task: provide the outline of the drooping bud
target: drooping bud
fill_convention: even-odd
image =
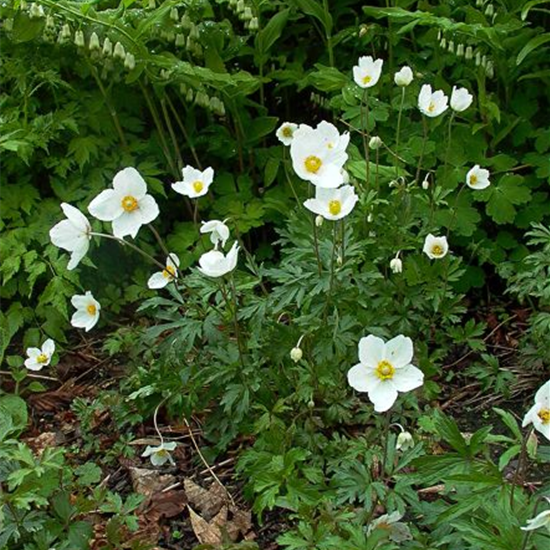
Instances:
[[[492,4],[488,4],[485,10],[485,13],[486,17],[491,18],[494,14],[494,5]]]
[[[78,47],[84,47],[85,45],[84,33],[80,30],[75,31],[74,44]]]
[[[465,52],[465,59],[467,60],[471,60],[473,57],[473,50],[472,46],[467,46]]]
[[[236,5],[236,12],[239,13],[243,12],[245,8],[245,4],[244,0],[238,0],[237,4]]]
[[[464,44],[461,43],[457,45],[456,54],[459,58],[460,57],[464,56]]]
[[[526,444],[526,448],[528,455],[531,459],[535,459],[537,455],[538,445],[538,439],[534,431],[531,431],[527,440]]]
[[[478,51],[475,56],[475,64],[476,66],[480,66],[481,64],[481,53]]]
[[[49,30],[54,30],[55,28],[55,21],[52,15],[50,14],[49,13],[46,17],[46,19],[45,28]]]
[[[126,57],[126,53],[123,45],[119,42],[117,42],[114,47],[113,57],[121,60],[124,61]]]
[[[447,49],[449,53],[454,53],[454,48],[455,48],[453,39],[448,42],[448,45]]]
[[[29,13],[30,18],[35,19],[43,18],[45,15],[44,9],[43,9],[42,5],[35,3],[30,4]]]
[[[399,257],[399,251],[396,256],[390,261],[390,268],[393,273],[398,274],[396,273],[401,273],[403,268],[402,261]]]
[[[99,38],[96,32],[93,32],[90,37],[89,43],[89,47],[90,51],[95,51],[100,49],[100,45]]]
[[[382,144],[382,139],[378,136],[374,136],[370,138],[369,143],[369,147],[371,150],[375,150],[379,149]]]
[[[59,40],[60,42],[64,42],[70,39],[72,35],[70,26],[67,23],[62,26],[61,32],[60,30]]]
[[[194,98],[194,93],[192,89],[189,89],[187,92],[186,97],[186,101],[190,103],[193,102]]]
[[[185,45],[186,40],[184,35],[180,33],[179,32],[176,36],[175,41],[175,45],[178,47],[184,47]]]
[[[481,59],[481,65],[484,69],[486,67],[487,63],[487,55],[483,55]]]
[[[493,78],[494,76],[494,66],[492,61],[490,60],[489,59],[485,68],[486,76],[489,78]]]
[[[396,450],[405,451],[414,447],[414,441],[412,436],[408,431],[403,431],[398,435],[396,443]]]
[[[172,21],[177,22],[179,21],[179,16],[178,9],[175,7],[173,7],[170,12],[170,19],[171,17]]]
[[[444,37],[443,37],[440,42],[440,47],[443,49],[445,49],[447,44],[446,38]]]
[[[421,185],[423,190],[427,190],[428,189],[430,184],[429,181],[429,173],[427,173]]]
[[[302,359],[303,355],[302,349],[299,347],[294,347],[290,352],[290,356],[293,361],[297,363],[298,362]]]
[[[186,12],[182,17],[181,20],[181,25],[184,30],[189,30],[193,24],[190,18]]]
[[[112,54],[113,48],[112,43],[108,37],[106,37],[103,44],[102,53],[105,56],[111,56]]]
[[[315,217],[315,223],[316,227],[320,227],[323,225],[324,221],[324,220],[323,216],[319,215]]]
[[[127,52],[125,58],[124,63],[125,69],[126,67],[130,71],[134,69],[136,64],[135,62],[135,58],[133,54],[129,52]]]
[[[253,18],[252,9],[248,6],[247,6],[242,13],[242,19],[245,21],[249,21]]]

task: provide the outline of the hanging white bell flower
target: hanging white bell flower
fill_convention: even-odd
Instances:
[[[296,123],[285,122],[280,126],[276,132],[276,136],[279,140],[282,143],[286,146],[290,146],[295,132],[299,126]]]
[[[423,385],[424,375],[421,370],[411,364],[413,356],[413,344],[410,338],[400,335],[387,342],[373,335],[370,335],[361,339],[359,343],[359,363],[350,369],[347,374],[348,382],[354,389],[360,392],[367,392],[370,400],[374,405],[376,412],[384,412],[390,409],[397,398],[399,392],[408,392]]]
[[[234,270],[237,264],[239,247],[236,242],[234,242],[229,252],[225,255],[221,252],[217,250],[213,250],[205,253],[199,258],[199,271],[205,275],[211,277],[221,277]]]
[[[164,269],[153,274],[149,279],[147,283],[148,288],[153,289],[159,289],[165,287],[177,277],[177,271],[180,264],[180,261],[176,254],[170,253],[166,260],[166,265]]]
[[[203,172],[188,165],[182,169],[183,181],[179,181],[172,184],[172,188],[178,193],[191,198],[197,198],[206,195],[213,181],[214,171],[212,167],[208,167]]]
[[[453,86],[450,101],[450,105],[453,110],[457,112],[462,112],[469,108],[473,101],[473,97],[466,88],[457,88]]]
[[[466,178],[466,183],[469,187],[473,189],[478,190],[486,189],[490,184],[490,173],[488,169],[483,169],[477,164],[468,171]]]
[[[404,452],[414,447],[414,441],[412,436],[410,432],[406,431],[402,431],[397,437],[395,449],[399,450]]]
[[[381,75],[383,60],[379,59],[374,60],[372,56],[361,56],[358,61],[358,65],[353,67],[353,75],[355,83],[360,87],[364,89],[376,85]]]
[[[522,425],[524,427],[529,424],[533,424],[534,429],[540,432],[545,437],[550,441],[550,379],[544,385],[539,388],[535,395],[535,403],[524,417]]]
[[[324,220],[323,216],[319,215],[317,215],[315,219],[315,223],[316,227],[320,227],[323,225],[324,221]]]
[[[207,222],[203,222],[200,229],[200,233],[205,234],[210,233],[210,240],[217,250],[219,244],[221,243],[222,248],[224,247],[230,235],[229,229],[225,223],[226,220],[222,221],[216,220],[212,220]]]
[[[28,357],[25,361],[24,364],[27,369],[34,371],[39,371],[44,367],[49,365],[55,350],[55,342],[51,339],[47,339],[43,344],[41,348],[27,348],[26,353]]]
[[[157,466],[161,466],[168,462],[172,465],[175,465],[175,462],[172,457],[170,453],[175,450],[177,446],[177,442],[161,442],[160,446],[147,446],[141,457],[149,457],[152,465]]]
[[[369,147],[371,150],[375,150],[379,149],[382,144],[382,139],[378,136],[374,136],[370,138],[369,143]]]
[[[530,531],[538,529],[544,527],[550,532],[550,509],[544,511],[540,513],[535,517],[531,519],[527,520],[527,526],[520,528],[525,531]],[[550,504],[550,499],[545,496],[545,500]]]
[[[392,272],[396,274],[402,272],[403,268],[402,260],[399,257],[399,251],[396,256],[390,261],[390,268]]]
[[[412,82],[413,78],[413,73],[412,69],[408,66],[403,66],[399,71],[395,73],[394,77],[394,81],[397,86],[404,87],[408,86]]]
[[[349,214],[353,209],[358,200],[358,196],[356,194],[353,186],[349,185],[345,185],[337,189],[328,189],[317,187],[315,193],[315,198],[306,200],[303,205],[313,213],[319,215],[328,220],[338,220],[343,218]]]
[[[447,255],[449,249],[447,239],[445,236],[437,237],[431,234],[428,234],[425,240],[423,251],[430,259],[441,259]]]
[[[92,228],[87,218],[78,209],[67,203],[62,203],[61,208],[67,219],[60,222],[50,229],[49,234],[51,242],[56,246],[70,252],[71,256],[66,269],[73,270],[87,253],[89,249],[91,237]]]
[[[135,168],[129,167],[118,172],[113,179],[113,189],[108,189],[100,193],[89,205],[88,210],[93,216],[102,221],[111,221],[113,233],[118,239],[128,235],[135,238],[142,225],[152,222],[159,214],[159,208],[154,198],[147,194],[147,184]]]
[[[432,93],[432,88],[428,83],[422,86],[418,99],[418,106],[420,111],[425,115],[432,118],[440,115],[448,109],[448,97],[440,89]]]
[[[423,190],[428,190],[429,188],[430,183],[429,180],[429,173],[427,173],[421,185]]]
[[[299,347],[295,347],[291,349],[290,355],[291,359],[295,362],[299,362],[302,359],[303,355],[302,349]]]
[[[71,303],[76,309],[70,321],[72,326],[78,328],[84,328],[86,332],[92,329],[98,322],[101,307],[90,291],[86,291],[85,295],[74,295],[71,299]]]

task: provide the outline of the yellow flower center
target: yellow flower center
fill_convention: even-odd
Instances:
[[[169,454],[167,450],[163,449],[158,449],[155,454],[159,457],[163,458],[169,456]]]
[[[433,245],[431,251],[433,256],[439,256],[443,255],[444,252],[442,247],[441,246],[436,244],[437,245]]]
[[[166,278],[174,278],[176,273],[176,272],[174,267],[170,265],[167,265],[165,269],[162,272],[163,277]]]
[[[378,365],[376,369],[376,374],[381,380],[385,380],[392,379],[394,375],[395,369],[391,363],[386,360],[382,360]]]
[[[544,425],[550,424],[550,409],[548,409],[542,408],[538,413],[538,415]]]
[[[435,105],[433,101],[431,101],[429,105],[427,110],[431,113],[435,110]]]
[[[308,172],[316,174],[318,172],[322,165],[322,163],[321,159],[316,156],[312,155],[311,155],[306,158],[304,163],[305,167]]]
[[[123,198],[121,202],[122,208],[127,212],[131,212],[137,209],[138,207],[138,202],[135,198],[135,197],[128,195]]]
[[[293,136],[293,132],[291,127],[289,126],[285,126],[282,130],[282,135],[287,138],[291,138]]]
[[[37,363],[43,364],[47,363],[48,359],[48,357],[46,354],[42,353],[38,355],[36,359]]]
[[[477,175],[473,174],[470,177],[470,184],[472,185],[476,185],[478,181]]]
[[[363,84],[368,84],[372,80],[371,76],[367,75],[365,76],[364,76],[362,80]]]
[[[342,208],[341,207],[341,202],[338,200],[330,200],[328,204],[328,208],[331,215],[335,216],[339,214],[340,214]]]
[[[203,182],[199,180],[198,180],[194,182],[193,183],[192,185],[196,193],[200,193],[203,190],[204,186]]]
[[[93,304],[89,304],[86,309],[89,315],[92,316],[96,314],[97,309],[95,305]]]

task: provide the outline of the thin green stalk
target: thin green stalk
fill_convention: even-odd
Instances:
[[[401,98],[398,116],[396,135],[395,155],[395,159],[396,178],[399,174],[399,167],[398,160],[400,136],[402,115],[405,97],[405,87],[401,87]]]
[[[244,358],[244,354],[242,345],[241,334],[239,325],[238,320],[238,306],[236,288],[235,289],[233,274],[231,274],[229,278],[230,287],[232,295],[233,305],[233,310],[232,314],[234,326],[235,333],[241,366],[244,370],[245,365]],[[231,310],[231,305],[229,299],[225,290],[225,286],[222,278],[221,282],[225,299],[229,309]]]
[[[312,212],[311,218],[312,222],[313,234],[314,250],[317,262],[318,270],[320,276],[322,272],[322,265],[319,252],[318,237],[316,221],[316,216]]]
[[[531,427],[526,433],[522,441],[520,453],[518,460],[517,467],[513,477],[511,490],[510,497],[510,506],[513,510],[514,496],[515,488],[519,483],[527,453],[527,444],[533,430],[533,427]]]
[[[423,132],[423,139],[422,143],[421,152],[419,159],[415,176],[415,181],[419,181],[422,163],[425,151],[425,147],[427,139],[428,131],[428,125],[425,116],[422,116]]]
[[[325,26],[325,33],[329,58],[329,63],[330,67],[334,67],[334,57],[332,39],[332,34],[331,30]],[[323,0],[323,6],[325,14],[325,21],[333,20],[331,18],[329,3],[328,0]]]
[[[172,146],[177,158],[178,168],[178,172],[182,170],[184,166],[183,160],[180,152],[177,140],[170,118],[166,107],[166,103],[165,98],[161,98],[163,99],[159,99],[164,118],[168,132],[172,141]]]
[[[361,104],[361,120],[363,143],[366,165],[366,171],[365,175],[366,179],[366,188],[369,189],[370,172],[369,149],[369,131],[368,127],[369,121],[368,89],[369,88],[364,88]],[[366,124],[365,121],[365,114],[366,116]]]
[[[389,410],[388,412],[384,413],[384,421],[385,423],[383,435],[383,452],[381,466],[381,474],[383,480],[385,477],[385,473],[387,460],[388,450],[389,433],[390,421],[390,414]]]
[[[345,262],[345,218],[342,218],[340,223],[341,229],[341,250],[342,266]]]
[[[445,156],[443,173],[444,175],[445,182],[447,178],[447,174],[448,162],[451,148],[452,136],[452,125],[454,118],[454,111],[449,118],[448,130],[447,145]]]
[[[164,242],[157,230],[156,230],[152,224],[148,224],[149,229],[150,229],[158,243],[162,251],[165,255],[167,258],[171,255],[170,254],[167,247]],[[176,266],[176,270],[177,274],[180,279],[183,279],[183,275],[178,266]]]

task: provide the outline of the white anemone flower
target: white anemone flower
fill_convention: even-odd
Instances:
[[[294,170],[301,179],[308,181],[319,187],[328,188],[336,188],[344,183],[344,175],[342,168],[348,158],[346,150],[350,138],[349,133],[339,134],[336,128],[329,123],[323,122],[315,129],[303,124],[296,131],[290,147],[290,152]]]
[[[402,261],[399,257],[399,251],[396,256],[391,260],[389,266],[391,271],[395,274],[402,273],[403,269],[403,265]]]
[[[527,524],[525,527],[521,527],[522,530],[527,531],[535,530],[544,527],[550,532],[550,510],[545,510],[532,519],[527,520]],[[545,496],[545,500],[550,504],[550,499]]]
[[[383,60],[379,59],[374,60],[372,56],[361,56],[358,61],[358,65],[353,67],[353,75],[355,83],[360,87],[364,89],[376,85],[381,75]]]
[[[213,183],[214,171],[212,167],[208,167],[203,172],[188,165],[182,169],[183,181],[179,181],[172,184],[172,188],[178,193],[191,198],[198,198],[207,194],[210,186]]]
[[[153,289],[159,289],[165,287],[177,277],[177,270],[180,264],[180,261],[176,254],[170,253],[166,260],[165,268],[161,271],[155,272],[149,279],[147,283],[148,288]]]
[[[172,465],[175,465],[175,463],[170,453],[170,452],[175,450],[177,446],[177,442],[161,442],[160,446],[147,446],[141,457],[149,457],[152,465],[157,466],[161,466],[168,462]]]
[[[449,250],[447,239],[445,236],[437,237],[432,234],[428,234],[425,240],[423,248],[423,252],[431,259],[441,259],[446,256]]]
[[[524,417],[522,425],[524,427],[532,423],[534,428],[547,438],[550,441],[550,379],[544,385],[539,388],[535,395],[535,403]]]
[[[413,344],[411,339],[402,335],[397,336],[387,342],[373,335],[370,335],[361,339],[359,343],[359,363],[350,369],[347,374],[348,382],[354,389],[360,392],[368,392],[368,397],[373,404],[376,412],[384,412],[390,409],[397,398],[399,392],[408,392],[423,385],[424,375],[421,370],[411,364],[413,356]]]
[[[221,252],[217,250],[213,250],[205,253],[199,258],[199,271],[205,275],[211,277],[221,277],[234,270],[237,264],[239,247],[236,242],[234,242],[229,252],[225,255]]]
[[[368,529],[367,534],[371,534],[375,529],[379,529],[387,531],[389,539],[396,543],[400,543],[412,539],[412,535],[407,524],[399,521],[403,516],[403,514],[397,511],[390,514],[385,514],[379,517],[370,523]]]
[[[399,450],[404,452],[414,447],[414,441],[413,437],[411,433],[407,431],[402,431],[398,436],[396,441],[395,450]]]
[[[358,200],[358,196],[356,194],[353,186],[349,185],[345,185],[336,189],[328,189],[317,187],[315,193],[315,198],[306,200],[303,205],[313,213],[319,215],[328,220],[338,220],[343,218],[349,214],[353,209]]]
[[[203,222],[200,229],[200,233],[205,234],[210,233],[210,240],[217,250],[219,244],[221,243],[222,248],[224,247],[230,235],[229,229],[225,223],[226,220],[222,221],[216,220],[212,220],[207,222]]]
[[[39,371],[44,367],[50,364],[53,355],[55,351],[55,342],[51,339],[47,339],[43,344],[41,348],[27,348],[26,353],[28,357],[25,361],[24,364],[27,369],[34,371]]]
[[[399,71],[395,73],[394,77],[394,81],[396,85],[402,87],[406,87],[412,82],[413,78],[413,73],[412,69],[408,66],[403,66]]]
[[[424,84],[421,89],[418,98],[418,106],[420,111],[425,115],[432,118],[440,115],[448,109],[448,97],[440,89],[432,93],[432,87],[428,84]]]
[[[490,174],[489,170],[481,168],[480,165],[476,165],[468,171],[466,178],[466,183],[469,187],[473,189],[478,190],[486,189],[490,184]]]
[[[290,146],[294,136],[294,132],[297,130],[298,126],[296,123],[285,122],[280,126],[276,132],[276,136],[279,140],[282,143],[286,146]]]
[[[87,253],[90,245],[92,228],[87,218],[78,209],[67,203],[62,203],[61,207],[67,219],[63,220],[50,229],[49,234],[51,242],[56,246],[72,253],[66,269],[73,270]]]
[[[154,198],[147,194],[147,186],[145,181],[136,169],[131,166],[118,172],[113,179],[113,189],[107,189],[94,198],[88,207],[90,214],[102,221],[111,221],[114,235],[119,238],[129,235],[135,238],[141,226],[152,222],[159,214],[159,208]]]
[[[457,88],[453,86],[451,94],[450,103],[451,108],[456,112],[460,112],[464,111],[469,108],[473,101],[473,97],[466,88]]]
[[[71,299],[71,303],[76,309],[70,321],[72,326],[78,328],[84,328],[87,333],[91,329],[98,323],[101,306],[98,301],[95,299],[90,291],[86,291],[85,295],[74,295]]]

